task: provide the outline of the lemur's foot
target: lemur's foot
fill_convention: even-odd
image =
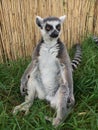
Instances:
[[[55,127],[57,127],[59,124],[60,126],[61,120],[58,118],[54,118],[53,121],[52,125]]]
[[[29,107],[28,103],[23,103],[19,105],[14,108],[13,113],[15,116],[18,112],[23,111],[24,111],[26,116],[29,112],[29,108],[28,105]]]
[[[45,116],[46,121],[52,122],[52,124],[55,128],[56,127],[61,123],[61,120],[58,118],[54,118]]]

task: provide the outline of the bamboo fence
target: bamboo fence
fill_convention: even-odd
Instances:
[[[63,29],[61,37],[62,39],[66,44],[68,48],[70,47],[77,42],[81,42],[81,40],[85,35],[90,34],[97,35],[98,33],[98,0],[0,0],[0,62],[6,62],[10,60],[16,60],[17,58],[31,56],[32,54],[33,49],[39,40],[40,38],[40,34],[39,30],[35,24],[35,19],[37,14],[38,15],[42,17],[52,16],[56,16],[58,17],[66,14],[67,16],[66,20],[63,26]]]

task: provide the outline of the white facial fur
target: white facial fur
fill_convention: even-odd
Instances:
[[[36,23],[38,26],[39,28],[40,26],[40,29],[42,36],[45,41],[50,41],[58,39],[59,35],[60,37],[61,31],[62,30],[58,31],[56,28],[56,27],[59,23],[61,26],[64,21],[66,17],[65,15],[60,17],[59,16],[58,20],[49,20],[48,22],[48,19],[45,23],[44,20],[44,19],[39,16],[36,17]],[[52,26],[54,28],[52,30],[48,31],[45,30],[46,23],[47,24],[48,24]],[[55,38],[51,38],[50,35],[51,35],[54,30],[55,32],[55,29],[58,33],[58,36]]]
[[[56,25],[57,25],[61,22],[57,21],[49,21],[47,22],[43,25],[43,29],[41,29],[41,33],[45,41],[46,40],[50,40],[48,39],[52,40],[55,39],[55,40],[60,36],[61,32],[60,30],[59,34],[57,38],[51,38],[50,36],[53,31],[56,30]],[[45,30],[45,25],[47,24],[52,25],[53,26],[53,30],[52,30],[48,32]]]

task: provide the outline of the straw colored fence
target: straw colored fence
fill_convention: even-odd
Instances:
[[[35,24],[35,19],[36,15],[38,15],[42,17],[51,16],[56,16],[67,15],[67,18],[64,24],[63,29],[62,35],[61,37],[64,42],[66,42],[68,48],[69,47],[70,47],[77,42],[80,42],[82,37],[87,34],[90,33],[98,35],[98,0],[0,0],[0,62],[5,62],[9,60],[14,60],[20,57],[24,57],[31,56],[34,47],[38,41],[40,37],[40,34],[39,30]]]

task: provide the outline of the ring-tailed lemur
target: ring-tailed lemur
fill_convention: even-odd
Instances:
[[[77,52],[75,56],[75,60],[72,61],[72,65],[69,56],[66,48],[59,38],[61,33],[61,26],[65,19],[65,15],[58,18],[56,17],[40,18],[42,17],[37,16],[36,19],[36,23],[40,29],[42,37],[41,40],[35,49],[33,53],[32,60],[29,66],[28,66],[21,79],[21,84],[20,88],[22,94],[27,93],[25,96],[25,102],[21,104],[18,106],[16,106],[13,112],[15,114],[19,111],[25,110],[26,114],[27,114],[29,110],[30,107],[33,103],[34,98],[37,97],[40,99],[45,99],[50,102],[51,107],[55,108],[57,112],[56,118],[53,119],[53,125],[55,125],[56,126],[60,124],[62,120],[66,117],[68,113],[73,106],[75,102],[73,91],[73,85],[72,70],[72,66],[75,68],[79,61],[80,63],[79,56],[81,53],[80,47],[81,46],[77,45]]]

